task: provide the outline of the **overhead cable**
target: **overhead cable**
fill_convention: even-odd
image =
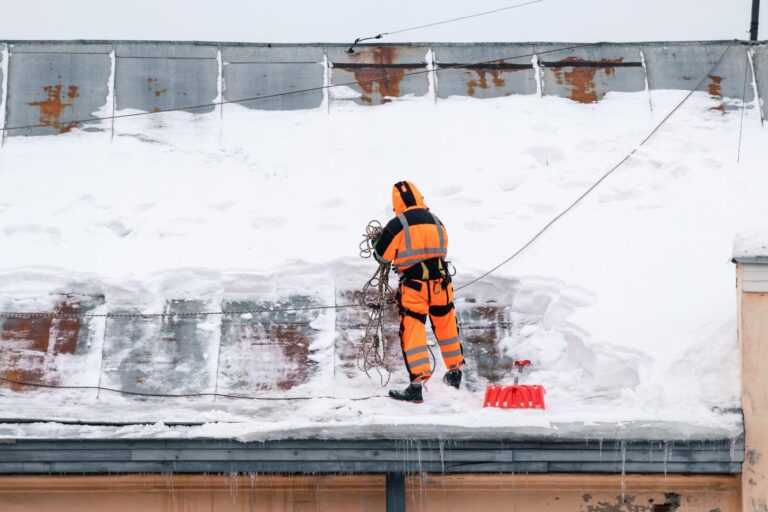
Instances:
[[[376,35],[376,36],[357,38],[348,49],[346,53],[354,53],[354,48],[358,43],[370,40],[378,40],[385,36],[397,34],[426,28],[458,21],[484,16],[533,4],[542,2],[545,0],[533,0],[524,3],[516,4],[496,9],[445,20],[406,28],[389,32],[384,32]]]
[[[21,386],[52,389],[89,390],[107,391],[126,395],[150,398],[183,398],[216,397],[234,399],[260,401],[283,401],[323,399],[359,401],[387,397],[384,395],[372,395],[357,397],[335,397],[326,395],[316,396],[282,397],[253,396],[218,393],[160,393],[138,392],[100,386],[86,386],[58,385],[12,379],[0,376],[0,381]]]
[[[728,52],[736,41],[732,41],[711,69],[688,93],[651,131],[637,146],[615,165],[611,168],[569,205],[551,220],[521,247],[510,256],[500,263],[480,276],[461,286],[454,289],[457,291],[467,287],[483,279],[503,266],[508,263],[528,248],[537,240],[554,224],[574,208],[615,171],[625,163],[658,132],[658,131],[687,100],[699,89],[720,64]]]

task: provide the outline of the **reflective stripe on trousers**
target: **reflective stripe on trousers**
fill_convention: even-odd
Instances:
[[[442,279],[426,281],[409,280],[398,288],[398,304],[400,308],[400,332],[401,346],[405,362],[411,381],[425,381],[432,375],[432,364],[427,344],[425,320],[429,317],[445,366],[449,369],[458,369],[464,366],[463,350],[459,334],[455,310],[453,306],[453,291],[450,282],[444,289],[441,285]]]

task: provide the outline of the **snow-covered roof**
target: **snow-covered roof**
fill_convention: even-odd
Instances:
[[[764,263],[768,264],[768,231],[764,230],[755,230],[740,233],[736,236],[733,246],[733,259],[737,261],[755,263]]]
[[[357,257],[357,244],[369,219],[388,220],[390,188],[399,179],[412,179],[447,227],[457,289],[508,257],[634,148],[684,98],[686,90],[661,87],[618,92],[604,86],[610,73],[593,74],[596,101],[581,103],[547,93],[547,81],[534,80],[531,93],[480,99],[494,80],[467,69],[477,97],[440,95],[433,74],[385,104],[370,108],[353,86],[323,90],[318,108],[272,112],[229,103],[205,114],[178,112],[122,118],[51,137],[8,136],[0,152],[0,310],[92,315],[84,317],[2,317],[0,377],[68,389],[33,388],[23,384],[0,385],[0,403],[6,415],[0,438],[229,438],[247,441],[289,437],[352,438],[356,436],[490,438],[536,437],[681,439],[736,438],[742,432],[737,344],[729,247],[747,217],[756,227],[768,225],[766,151],[755,94],[745,110],[740,162],[736,164],[741,102],[720,96],[717,86],[693,95],[645,146],[522,254],[497,272],[455,294],[468,363],[464,387],[458,392],[441,384],[442,361],[419,406],[386,399],[378,374],[366,376],[355,363],[366,315],[365,308],[322,309],[272,313],[267,310],[348,304],[376,266]],[[534,361],[525,382],[545,385],[547,410],[483,409],[487,383],[511,383],[514,359]],[[397,339],[396,312],[388,313],[387,387],[407,385]],[[549,67],[549,81],[566,89],[576,77]],[[205,395],[196,397],[148,398],[109,392]],[[631,73],[633,85],[643,66],[617,66],[611,73]],[[510,86],[517,70],[494,70]],[[725,74],[726,86],[743,91],[733,75]],[[212,397],[211,393],[254,397],[258,400]],[[254,314],[222,314],[234,310],[257,310]]]

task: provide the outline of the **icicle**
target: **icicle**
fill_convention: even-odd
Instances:
[[[625,479],[626,469],[626,456],[627,442],[623,440],[620,442],[621,456],[621,501],[623,505],[625,499],[626,483]]]
[[[441,472],[444,476],[445,474],[444,453],[444,442],[441,438],[438,442],[441,466]]]

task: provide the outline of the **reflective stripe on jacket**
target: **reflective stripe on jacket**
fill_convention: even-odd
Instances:
[[[446,229],[438,218],[428,210],[418,189],[410,182],[399,182],[393,189],[393,205],[396,215],[386,226],[380,238],[377,240],[374,255],[377,261],[384,264],[392,262],[398,271],[402,271],[420,262],[434,258],[444,259],[447,255],[448,238]]]

